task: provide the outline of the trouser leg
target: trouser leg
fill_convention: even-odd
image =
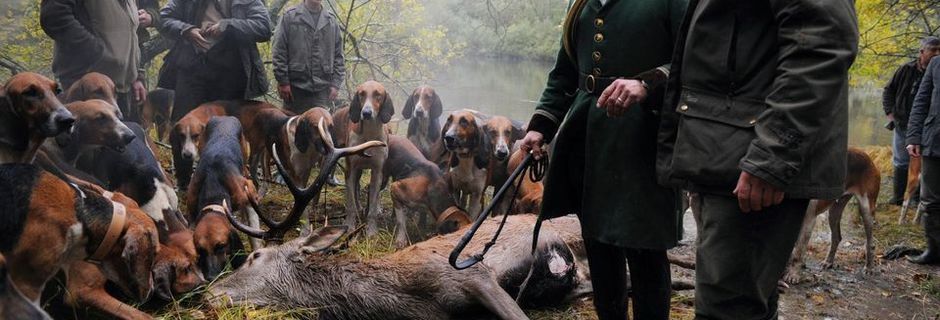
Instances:
[[[175,88],[173,112],[171,118],[174,124],[196,107],[203,103],[209,101],[205,94],[206,90],[206,84],[202,81],[193,75],[186,75],[181,73],[177,78],[177,84]]]
[[[588,257],[589,267],[591,275],[594,300],[593,302],[599,319],[603,320],[614,319],[627,319],[626,271],[626,264],[624,252],[622,248],[588,239],[584,239],[586,252]]]
[[[633,315],[635,320],[665,320],[669,319],[671,291],[671,270],[665,250],[651,250],[627,248],[624,249],[630,273],[633,308]]]
[[[130,121],[140,123],[139,111],[139,107],[135,101],[133,90],[128,92],[116,92],[116,98],[117,102],[123,116],[122,120],[126,121]]]
[[[697,220],[699,228],[696,271],[696,319],[777,319],[777,283],[784,271],[800,231],[808,200],[790,199],[760,212],[741,213],[736,198],[706,194],[699,194],[701,212]]]
[[[934,157],[922,157],[921,196],[921,203],[924,208],[924,227],[927,247],[924,253],[917,257],[912,258],[911,261],[920,264],[940,264],[940,158]]]
[[[289,110],[297,114],[300,114],[314,107],[321,107],[330,111],[329,89],[317,91],[310,91],[294,87],[292,87],[291,91],[293,98],[291,102],[287,104]]]

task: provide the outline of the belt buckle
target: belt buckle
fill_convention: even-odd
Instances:
[[[585,80],[585,90],[589,93],[593,93],[595,89],[596,84],[596,80],[594,76],[595,75],[588,75]]]

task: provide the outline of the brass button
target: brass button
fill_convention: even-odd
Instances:
[[[595,76],[600,76],[601,74],[601,69],[596,67],[592,70],[593,72],[591,73]]]
[[[594,51],[592,55],[593,59],[595,62],[599,62],[601,59],[601,53],[598,51]]]
[[[596,19],[595,20],[595,25],[598,29],[599,28],[603,27],[604,23],[604,20],[602,18],[598,18]]]
[[[605,39],[604,38],[603,34],[599,33],[596,33],[594,37],[595,42],[601,42]]]
[[[753,119],[748,122],[750,123],[748,124],[753,125],[757,123],[757,120],[755,119]]]
[[[680,106],[680,110],[683,111],[687,111],[689,108],[689,106],[684,104]]]

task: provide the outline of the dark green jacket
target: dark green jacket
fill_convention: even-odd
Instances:
[[[657,167],[662,183],[702,192],[731,195],[741,171],[746,171],[784,190],[788,198],[832,199],[842,195],[846,168],[848,71],[857,53],[858,32],[853,0],[692,0],[675,52],[663,116]]]
[[[579,79],[589,74],[600,78],[641,77],[654,89],[664,82],[676,34],[686,6],[686,0],[631,1],[627,0],[610,0],[602,7],[598,0],[587,0],[570,35],[573,58],[562,47],[528,129],[543,133],[550,141],[554,135],[541,215],[545,219],[572,213],[579,213],[584,237],[623,247],[662,249],[673,247],[679,238],[675,190],[657,185],[655,173],[656,134],[658,126],[659,100],[650,95],[646,102],[632,108],[623,116],[616,118],[608,117],[603,109],[596,108],[597,97],[605,88],[597,87],[592,94],[579,87]]]
[[[326,90],[330,87],[342,88],[345,75],[345,63],[343,53],[343,35],[337,18],[326,7],[322,8],[317,17],[301,3],[286,10],[283,14],[274,35],[272,51],[273,70],[274,76],[279,85],[288,84],[295,88],[303,89],[309,92],[321,92]]]

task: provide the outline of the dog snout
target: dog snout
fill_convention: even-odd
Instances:
[[[449,146],[453,146],[456,144],[457,140],[456,136],[454,134],[448,133],[443,138],[445,145]]]
[[[53,116],[53,121],[55,124],[57,131],[64,132],[70,130],[72,126],[76,121],[73,115],[68,111],[63,109],[63,112],[60,112]]]
[[[126,145],[130,144],[136,137],[136,136],[130,129],[125,127],[121,131],[119,135],[122,143]]]
[[[498,160],[505,160],[509,155],[509,149],[504,146],[496,149],[495,155]]]
[[[414,115],[416,117],[425,117],[425,112],[423,108],[419,106],[415,108]]]

